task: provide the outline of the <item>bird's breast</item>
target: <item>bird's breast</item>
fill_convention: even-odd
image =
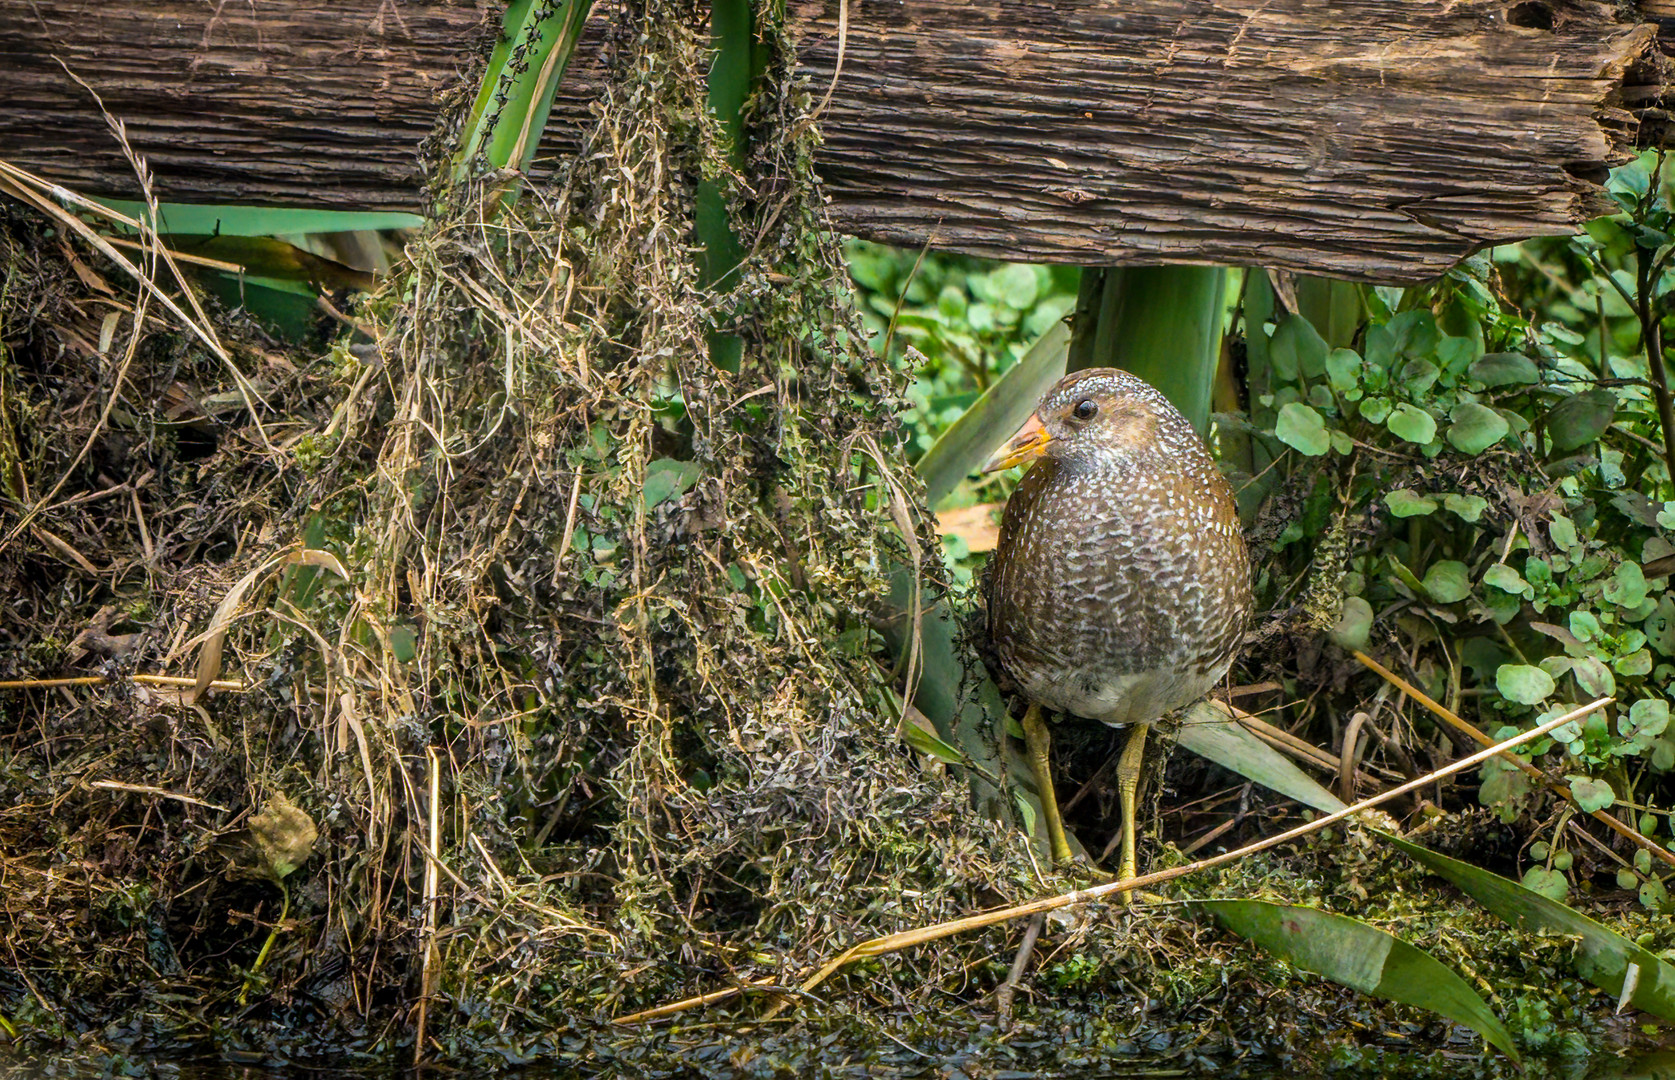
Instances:
[[[1248,560],[1226,486],[1220,475],[1168,477],[1113,471],[1094,476],[1076,476],[1038,467],[1024,478],[1007,508],[991,582],[990,631],[997,657],[1026,695],[1048,707],[1115,724],[1150,720],[1203,696],[1228,669],[1251,605]]]

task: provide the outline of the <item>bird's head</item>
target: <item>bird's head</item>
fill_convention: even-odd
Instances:
[[[1172,434],[1187,423],[1161,393],[1134,374],[1112,368],[1092,368],[1069,374],[1047,391],[1024,426],[988,460],[983,472],[992,472],[1049,457],[1068,464],[1094,463],[1103,458],[1129,456],[1157,444],[1160,434]]]

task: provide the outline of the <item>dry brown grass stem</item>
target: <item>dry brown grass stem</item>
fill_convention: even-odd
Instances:
[[[1282,833],[1198,862],[1053,896],[1022,904],[929,926],[878,937],[853,946],[815,972],[798,989],[805,995],[852,961],[888,954],[1014,919],[1097,901],[1113,895],[1149,888],[1234,861],[1318,831],[1334,823],[1479,764],[1611,704],[1615,698],[1603,698],[1409,782]],[[743,993],[744,988],[733,988],[617,1018],[617,1024],[633,1024],[661,1018]]]
[[[229,808],[192,796],[163,789],[153,785],[137,784],[111,780],[97,780],[90,783],[91,787],[109,790],[115,790],[148,795],[200,806],[223,813],[232,813]]]
[[[1487,735],[1366,654],[1357,650],[1352,653],[1359,662],[1382,677],[1448,724],[1482,746],[1489,746],[1493,742]],[[1602,809],[1584,812],[1622,837],[1629,840],[1667,864],[1675,867],[1675,854]],[[1502,759],[1517,768],[1531,779],[1548,788],[1574,806],[1576,801],[1568,785],[1554,779],[1528,762],[1509,754],[1501,754]]]
[[[196,679],[190,678],[149,674],[103,675],[72,677],[7,680],[0,680],[0,690],[47,689],[61,687],[105,685],[127,681],[174,688],[188,688],[196,685]],[[243,692],[250,688],[244,683],[236,680],[216,679],[207,684],[209,689]]]

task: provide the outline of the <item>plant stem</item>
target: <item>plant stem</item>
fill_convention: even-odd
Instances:
[[[246,1005],[250,989],[266,960],[288,914],[289,900],[288,888],[281,879],[278,883],[282,893],[282,909],[259,953],[247,974],[238,999],[238,1005]]]
[[[1672,402],[1661,342],[1661,316],[1655,310],[1653,253],[1641,247],[1637,252],[1638,282],[1637,306],[1642,335],[1642,344],[1646,354],[1662,431],[1665,461],[1671,483],[1675,485],[1675,402]]]

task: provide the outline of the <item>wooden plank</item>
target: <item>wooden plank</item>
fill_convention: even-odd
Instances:
[[[1279,0],[1026,0],[983,6],[952,0],[868,1],[849,35],[844,76],[825,125],[823,164],[839,228],[903,244],[924,242],[997,257],[1089,263],[1167,261],[1251,263],[1386,280],[1428,277],[1483,243],[1571,229],[1604,208],[1597,183],[1633,142],[1634,116],[1614,104],[1627,66],[1654,45],[1650,27],[1622,24],[1604,4]],[[800,4],[802,59],[823,86],[834,55],[832,2]]]
[[[1382,280],[1421,279],[1484,243],[1570,228],[1603,208],[1597,182],[1635,141],[1638,108],[1660,102],[1653,26],[1623,20],[1612,6],[1575,0],[1225,0],[1015,0],[852,0],[846,66],[823,126],[822,170],[838,228],[863,236],[1016,259],[1110,264],[1165,261],[1250,263]],[[133,194],[131,171],[86,93],[67,78],[55,56],[95,87],[154,169],[161,198],[183,201],[409,210],[422,206],[417,146],[497,24],[496,0],[135,0],[0,0],[0,155],[86,192]],[[571,150],[603,74],[605,27],[596,21],[561,97],[544,153]],[[792,0],[792,20],[813,89],[824,92],[835,53],[836,0]]]

